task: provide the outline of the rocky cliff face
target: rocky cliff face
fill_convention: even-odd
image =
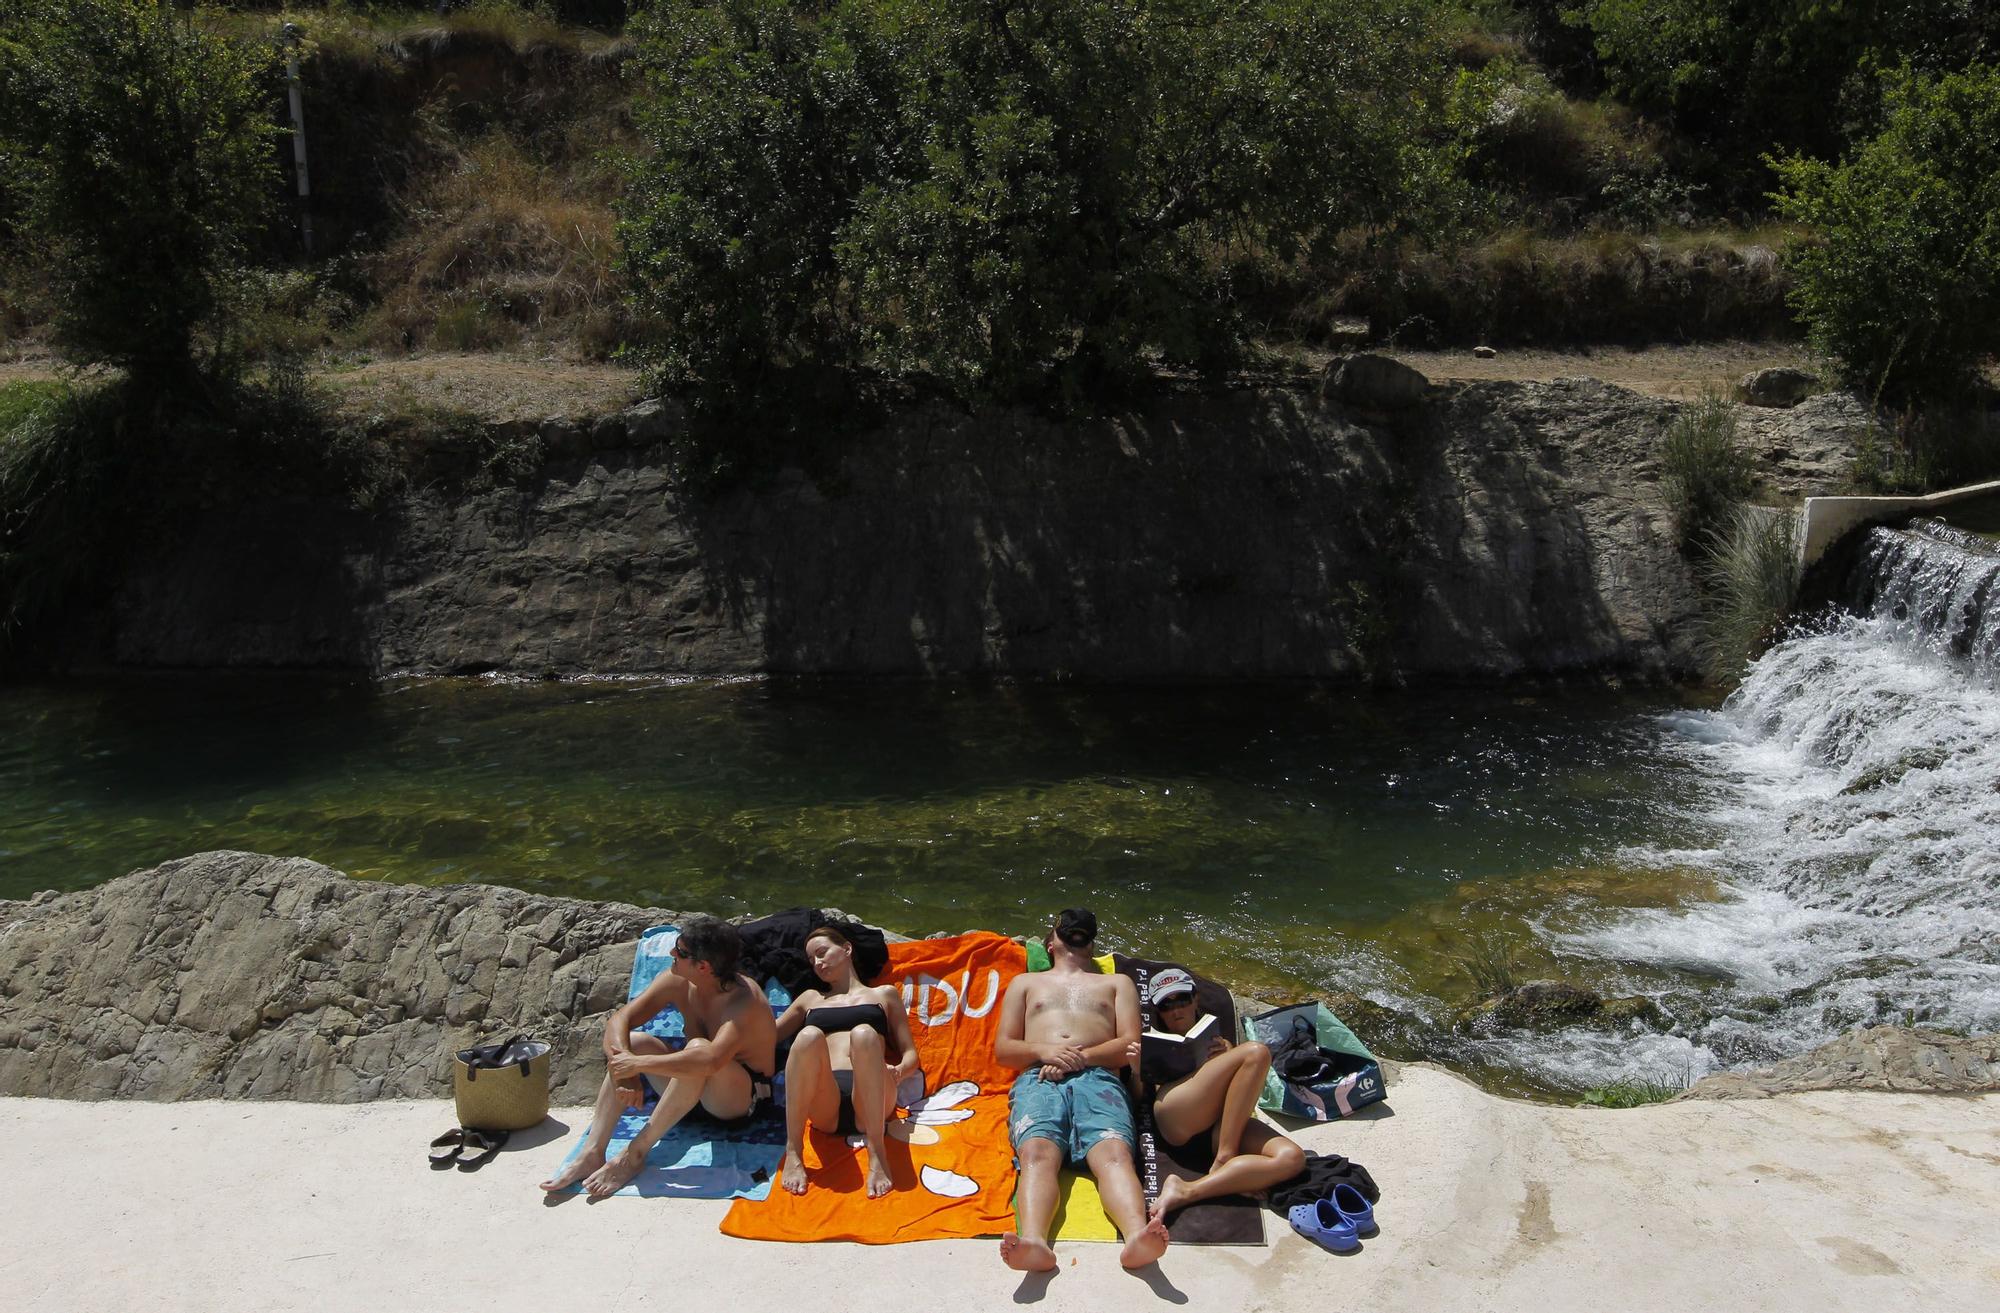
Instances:
[[[354,666],[381,672],[990,674],[1111,680],[1472,676],[1595,672],[1658,680],[1695,671],[1696,588],[1667,523],[1655,450],[1676,406],[1587,380],[1423,386],[1416,401],[1375,413],[1306,392],[1271,390],[1172,399],[1149,411],[1058,425],[1021,413],[910,412],[850,448],[835,474],[816,480],[792,469],[769,485],[696,506],[675,494],[662,447],[679,419],[655,402],[587,428],[554,420],[540,434],[550,458],[532,478],[481,493],[425,487],[379,515],[313,505],[267,505],[213,517],[128,580],[111,611],[109,657],[120,665]],[[1748,421],[1775,491],[1802,491],[1845,471],[1852,403],[1819,398]]]
[[[601,1037],[605,1014],[624,1002],[636,940],[647,926],[678,918],[664,910],[542,897],[486,886],[424,887],[363,882],[304,859],[216,851],[173,861],[89,890],[0,906],[0,1094],[96,1098],[278,1098],[339,1102],[448,1095],[452,1052],[524,1030],[553,1043],[552,1083],[557,1103],[589,1103],[602,1076]]]

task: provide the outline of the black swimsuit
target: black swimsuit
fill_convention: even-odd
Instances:
[[[848,1032],[862,1025],[870,1026],[886,1039],[888,1032],[886,1013],[879,1004],[867,1003],[810,1009],[803,1021],[827,1034]],[[832,1133],[838,1136],[848,1136],[856,1133],[855,1110],[852,1097],[853,1073],[851,1069],[839,1069],[832,1073],[839,1092],[839,1113]]]
[[[818,1028],[825,1034],[845,1033],[861,1025],[869,1025],[886,1039],[888,1030],[886,1013],[878,1003],[861,1004],[814,1008],[805,1013],[804,1024]]]

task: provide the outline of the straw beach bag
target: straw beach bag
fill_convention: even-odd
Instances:
[[[550,1104],[550,1044],[521,1034],[502,1042],[461,1050],[454,1057],[454,1082],[457,1116],[462,1127],[493,1131],[523,1130],[537,1125],[547,1116]]]

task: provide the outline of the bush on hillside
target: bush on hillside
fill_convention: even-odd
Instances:
[[[130,376],[35,391],[24,397],[16,387],[0,393],[0,625],[0,654],[65,615],[91,607],[137,554],[168,550],[196,510],[256,497],[336,494],[369,505],[393,486],[398,475],[386,451],[356,424],[341,419],[296,358],[277,357],[261,372],[210,380],[207,406],[162,407]]]
[[[1708,143],[1718,154],[1722,173],[1737,184],[1746,203],[1761,189],[1760,157],[1767,152],[1831,158],[1858,132],[1872,131],[1879,105],[1876,71],[1906,62],[1926,71],[1946,71],[2000,53],[2000,18],[1987,0],[1581,0],[1567,16],[1590,30],[1611,87],[1641,111],[1666,116],[1675,128]]]
[[[20,224],[53,273],[57,341],[78,361],[125,368],[140,393],[186,392],[195,384],[197,335],[215,326],[232,269],[267,214],[276,189],[268,79],[272,50],[212,35],[158,0],[18,0],[0,45],[0,164],[9,167],[8,190],[22,197]]]
[[[1227,362],[1247,337],[1228,286],[1229,252],[1253,243],[1286,257],[1356,225],[1390,235],[1449,212],[1465,93],[1432,51],[1431,7],[1408,0],[1189,0],[1171,7],[1141,0],[1030,1],[997,7],[977,0],[851,0],[808,8],[782,0],[669,0],[634,22],[646,88],[636,112],[646,150],[631,163],[620,229],[639,310],[658,319],[663,337],[649,358],[659,380],[717,406],[770,395],[779,379],[862,365],[939,382],[960,398],[1021,397],[1047,388],[1085,396],[1145,369],[1153,358],[1204,369]]]
[[[1838,166],[1797,156],[1777,164],[1784,188],[1776,197],[1780,212],[1811,227],[1819,240],[1795,247],[1790,256],[1797,280],[1793,300],[1816,346],[1837,362],[1847,383],[1895,401],[1964,392],[1975,380],[1983,359],[2000,348],[2000,67],[1983,66],[1935,79],[1906,74],[1894,79],[1885,128]]]

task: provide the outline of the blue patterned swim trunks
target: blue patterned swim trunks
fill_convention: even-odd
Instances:
[[[1133,1115],[1123,1083],[1108,1069],[1093,1066],[1056,1082],[1043,1081],[1038,1068],[1025,1071],[1013,1084],[1010,1095],[1010,1140],[1017,1149],[1027,1138],[1046,1138],[1063,1148],[1070,1161],[1082,1161],[1091,1147],[1106,1138],[1117,1138],[1136,1151],[1137,1146]]]

